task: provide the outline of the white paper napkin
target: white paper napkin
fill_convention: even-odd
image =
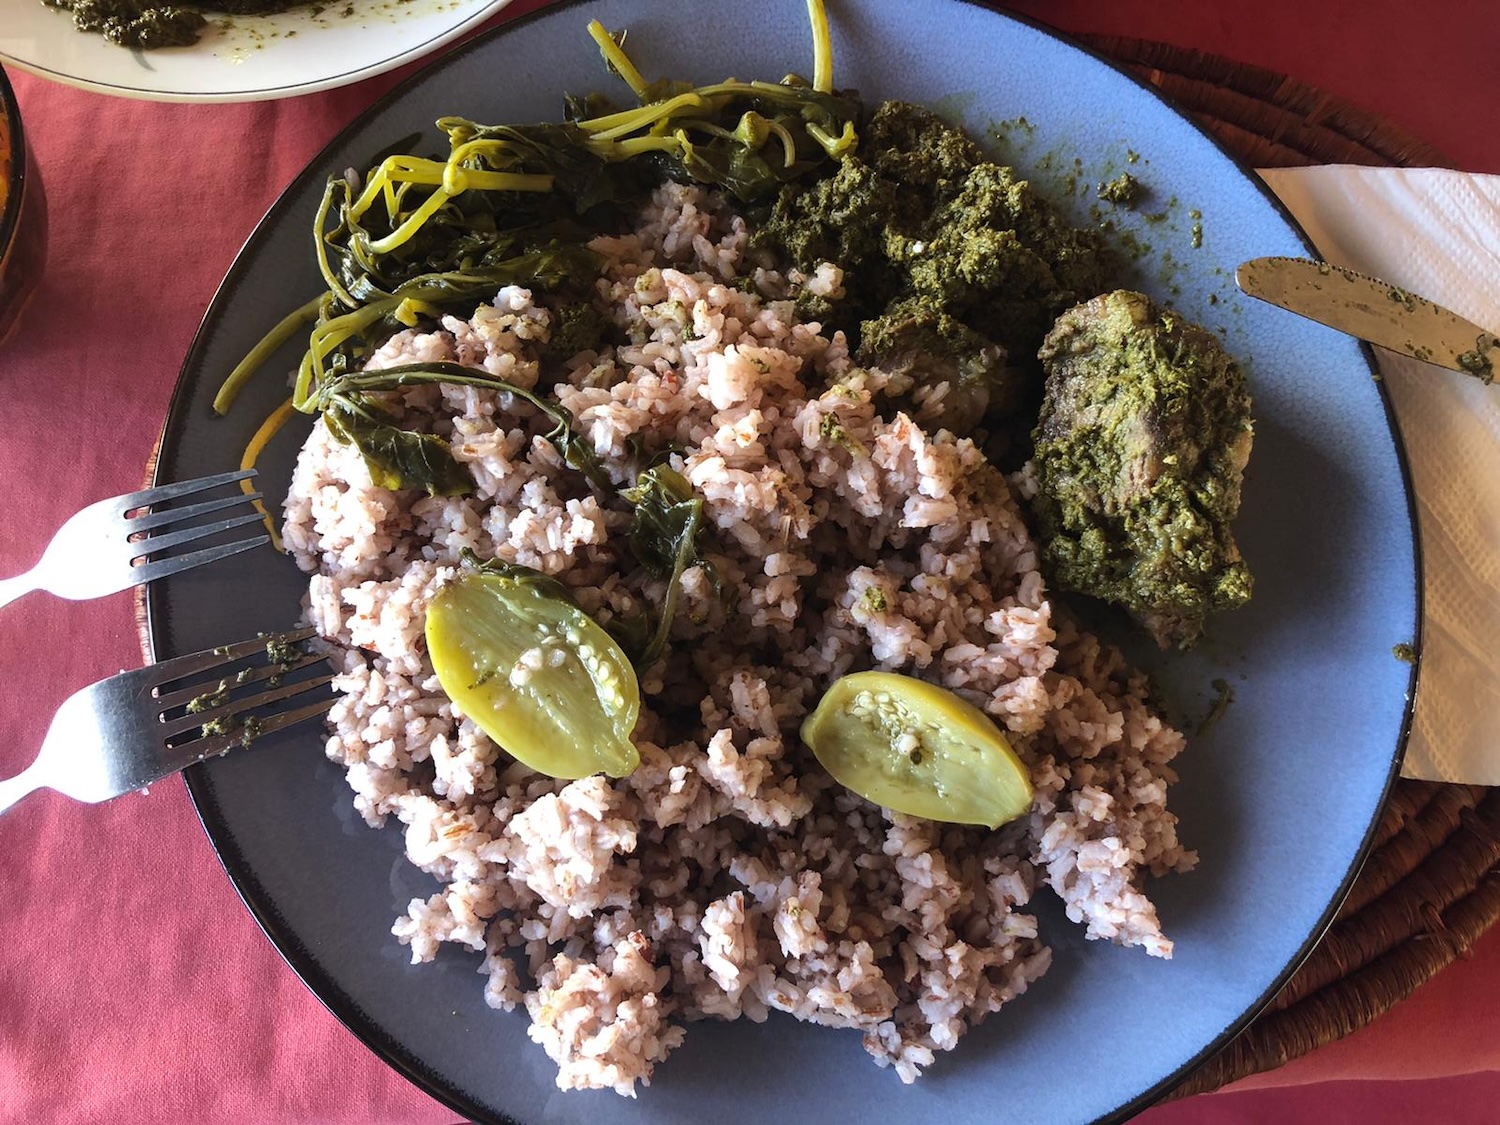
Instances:
[[[1376,353],[1404,437],[1416,494],[1425,573],[1425,611],[1422,662],[1413,729],[1402,773],[1410,778],[1500,786],[1500,381],[1493,386],[1376,348]],[[1430,298],[1492,331],[1500,331],[1500,177],[1427,169],[1376,169],[1348,166],[1323,166],[1304,169],[1266,170],[1259,173],[1300,222],[1328,262],[1365,272]]]

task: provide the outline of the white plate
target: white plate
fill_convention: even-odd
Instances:
[[[75,86],[123,96],[162,101],[251,101],[286,97],[345,85],[383,72],[426,55],[477,27],[510,0],[332,0],[269,16],[209,16],[210,22],[196,46],[145,51],[123,48],[74,28],[70,13],[47,7],[38,0],[4,0],[5,13],[0,22],[0,59],[41,76]]]

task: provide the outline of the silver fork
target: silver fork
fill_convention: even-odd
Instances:
[[[287,702],[331,683],[332,675],[285,681],[281,678],[327,658],[294,647],[315,633],[310,628],[284,634],[265,636],[169,660],[104,679],[70,696],[58,709],[35,761],[19,775],[0,781],[0,813],[37,788],[48,787],[80,801],[95,803],[141,788],[193,764],[326,712],[337,699],[332,694],[287,711]],[[237,698],[236,687],[270,681],[266,690]],[[264,654],[266,662],[229,671],[257,653]],[[273,713],[251,714],[269,705],[278,705]]]
[[[31,591],[41,589],[74,601],[100,597],[244,551],[270,540],[265,533],[149,562],[149,557],[262,519],[256,511],[167,531],[187,521],[260,499],[260,492],[249,492],[175,508],[150,509],[184,497],[251,478],[255,469],[218,474],[117,496],[87,506],[63,523],[37,563],[28,573],[0,581],[0,607]]]

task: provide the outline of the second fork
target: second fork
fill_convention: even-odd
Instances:
[[[262,496],[256,490],[173,508],[163,505],[222,486],[238,484],[255,476],[254,469],[227,472],[134,492],[96,502],[80,510],[60,527],[36,564],[28,573],[0,581],[0,607],[33,590],[44,590],[73,601],[100,597],[242,552],[270,541],[264,532],[187,553],[152,557],[261,520],[261,514],[252,511],[205,522],[194,522],[204,516],[251,504]]]

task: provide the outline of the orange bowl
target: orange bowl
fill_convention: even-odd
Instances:
[[[27,300],[34,290],[45,262],[47,217],[44,192],[34,158],[27,146],[15,97],[4,71],[0,68],[0,344],[14,327]]]

